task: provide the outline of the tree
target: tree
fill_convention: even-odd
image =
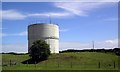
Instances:
[[[38,60],[43,59],[47,59],[50,54],[50,49],[48,44],[43,40],[38,40],[34,42],[33,41],[33,45],[30,47],[30,51],[29,54],[31,55],[28,55],[32,57],[32,59]]]
[[[120,56],[120,48],[114,48],[113,51],[116,55]]]

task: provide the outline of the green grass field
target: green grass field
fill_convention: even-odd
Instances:
[[[75,52],[77,53],[65,53],[53,54],[49,56],[49,59],[38,63],[39,64],[22,64],[21,62],[31,58],[28,56],[30,55],[19,55],[7,54],[3,54],[2,57],[3,62],[2,62],[3,64],[2,69],[5,70],[118,70],[118,56],[108,53],[104,53],[90,52],[77,52],[79,53]],[[16,62],[16,65],[11,65],[10,67],[10,59],[12,64],[13,63]]]

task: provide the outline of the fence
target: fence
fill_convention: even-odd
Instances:
[[[28,64],[16,63],[16,61],[9,60],[11,61],[8,62],[3,62],[2,67],[3,65],[3,69],[9,67],[9,68],[12,67],[16,67],[31,68],[35,68],[50,69],[118,69],[118,65],[117,62],[114,61],[110,63],[105,63],[101,61],[100,61],[93,63],[80,63],[72,61],[68,62],[67,63],[58,61],[56,62],[45,62],[36,64],[36,61],[35,64],[30,64],[26,63]]]

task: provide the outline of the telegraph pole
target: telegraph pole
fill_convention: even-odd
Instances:
[[[94,51],[94,41],[92,41],[92,46]]]
[[[92,41],[92,47],[94,53],[94,41]]]

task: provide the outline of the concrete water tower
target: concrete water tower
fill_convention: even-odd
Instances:
[[[31,47],[33,42],[37,40],[40,40],[41,39],[46,41],[48,45],[49,44],[50,45],[50,49],[51,53],[59,53],[59,26],[55,24],[51,24],[41,23],[35,23],[37,24],[32,24],[28,26],[28,53],[29,51],[30,46]]]

